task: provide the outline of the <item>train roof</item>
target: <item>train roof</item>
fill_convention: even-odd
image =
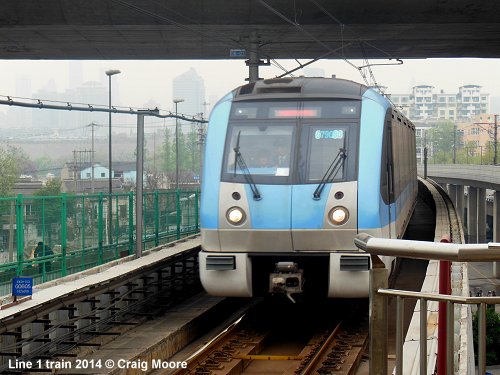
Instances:
[[[369,89],[367,86],[349,80],[333,78],[313,78],[300,77],[296,78],[279,78],[260,80],[240,87],[235,90],[235,95],[233,100],[237,101],[244,100],[257,100],[279,98],[281,99],[286,98],[337,98],[356,99],[360,100],[365,92]]]

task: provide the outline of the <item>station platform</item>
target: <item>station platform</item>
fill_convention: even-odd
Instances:
[[[145,252],[142,258],[137,258],[133,255],[78,273],[37,285],[33,289],[33,296],[29,299],[17,304],[13,304],[12,296],[5,296],[0,299],[0,320],[5,323],[10,317],[24,313],[46,304],[52,304],[56,301],[73,294],[80,293],[95,288],[96,284],[102,287],[123,276],[160,262],[176,254],[200,245],[202,243],[198,235],[196,237],[179,241],[163,247],[159,250]]]
[[[110,342],[100,346],[98,351],[79,357],[79,360],[89,363],[101,363],[102,366],[92,368],[92,374],[98,375],[109,374],[118,374],[137,375],[176,368],[179,362],[169,361],[171,357],[194,339],[198,337],[203,330],[210,326],[207,322],[213,320],[215,316],[222,316],[227,313],[227,301],[220,297],[213,297],[201,292],[200,294],[177,306],[173,311],[169,311],[167,319],[155,319],[144,323],[139,326],[128,331],[126,335],[120,336]],[[73,364],[70,369],[66,369],[60,373],[69,374],[88,374],[90,369],[78,368]]]

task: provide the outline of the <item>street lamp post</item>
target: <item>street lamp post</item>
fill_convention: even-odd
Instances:
[[[180,190],[179,189],[179,145],[178,141],[179,137],[179,122],[177,117],[178,115],[178,103],[183,102],[185,100],[181,98],[177,98],[172,101],[176,104],[175,105],[176,123],[175,130],[175,135],[176,155],[176,191]]]
[[[108,190],[109,195],[108,202],[108,244],[112,243],[112,206],[112,143],[112,130],[111,123],[112,125],[111,102],[111,76],[121,73],[121,70],[111,69],[104,72],[108,76],[109,100],[108,102],[109,106],[109,122],[108,145],[108,160],[109,174],[108,179],[109,183]]]

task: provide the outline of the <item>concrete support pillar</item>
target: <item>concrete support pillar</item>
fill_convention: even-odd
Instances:
[[[457,206],[457,185],[452,185],[451,183],[448,187],[448,194],[453,203],[456,208]]]
[[[467,243],[478,243],[477,218],[478,220],[478,189],[474,187],[469,186],[468,190],[467,201]]]
[[[456,209],[462,223],[463,225],[464,221],[464,202],[465,198],[464,187],[463,185],[457,185],[457,192],[456,196],[457,198]]]
[[[486,243],[486,189],[482,188],[478,188],[478,196],[477,200],[478,212],[477,224],[478,230],[477,234],[478,236],[478,243]]]
[[[494,191],[493,214],[493,242],[500,242],[500,191]],[[494,277],[499,278],[500,276],[500,262],[493,262],[493,273]]]

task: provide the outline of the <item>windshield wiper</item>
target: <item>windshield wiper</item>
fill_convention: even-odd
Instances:
[[[233,149],[235,153],[234,170],[234,176],[236,176],[236,171],[237,165],[243,173],[243,175],[248,184],[249,184],[252,191],[254,200],[261,200],[262,198],[258,189],[246,164],[240,151],[240,145],[239,147],[240,140],[240,136],[241,132],[242,131],[238,132],[237,141],[235,148]]]
[[[313,194],[313,199],[318,201],[321,197],[321,194],[323,190],[327,183],[335,178],[337,174],[343,166],[345,160],[347,156],[345,148],[340,148],[338,153],[328,168],[317,187]]]

